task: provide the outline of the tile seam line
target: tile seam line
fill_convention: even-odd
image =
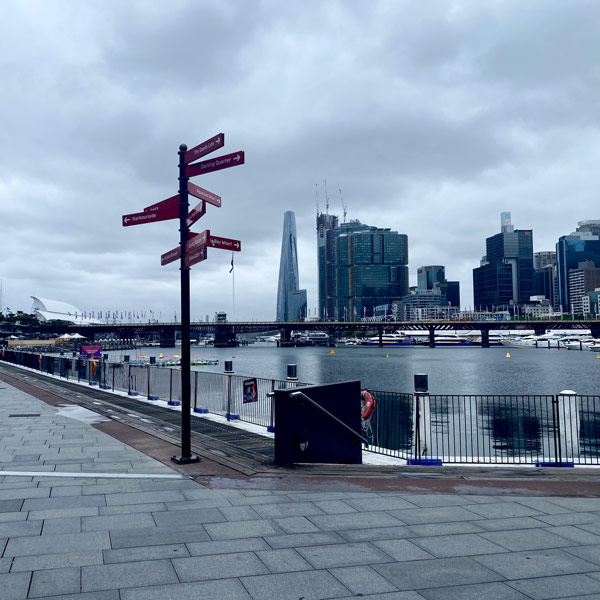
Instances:
[[[75,472],[21,471],[0,470],[0,477],[5,476],[11,476],[34,477],[43,478],[47,477],[64,478],[85,478],[108,479],[191,479],[189,476],[177,474],[155,474],[115,473],[95,473]]]

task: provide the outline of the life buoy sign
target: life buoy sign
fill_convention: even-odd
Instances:
[[[361,417],[364,421],[370,419],[375,409],[375,399],[371,393],[365,390],[361,391]]]

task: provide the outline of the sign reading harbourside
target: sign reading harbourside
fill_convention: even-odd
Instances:
[[[182,342],[181,355],[181,456],[173,456],[172,461],[181,464],[199,462],[199,458],[191,454],[191,426],[190,315],[190,267],[207,259],[207,247],[241,251],[241,241],[211,235],[208,229],[200,233],[191,232],[189,228],[206,214],[206,203],[221,207],[221,197],[190,182],[188,178],[244,164],[245,155],[242,151],[195,163],[196,160],[224,146],[224,134],[220,133],[189,150],[185,144],[179,146],[179,189],[178,194],[147,207],[142,212],[122,215],[122,226],[128,226],[179,218],[180,245],[161,255],[161,265],[165,265],[180,259],[181,295],[181,338]],[[189,194],[201,201],[190,211],[189,207]]]

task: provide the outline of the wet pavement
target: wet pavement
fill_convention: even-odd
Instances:
[[[387,600],[447,599],[600,598],[600,499],[597,469],[548,470],[466,467],[418,468],[318,466],[283,469],[248,462],[243,464],[203,451],[201,463],[177,467],[169,458],[179,453],[176,435],[117,411],[112,416],[81,388],[74,396],[31,378],[27,379],[0,365],[0,598],[77,598],[81,600],[196,599],[302,599],[355,598]],[[104,415],[88,410],[101,407]]]

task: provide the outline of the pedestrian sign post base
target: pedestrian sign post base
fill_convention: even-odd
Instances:
[[[201,461],[201,459],[197,456],[193,455],[188,457],[178,456],[172,456],[171,461],[177,464],[186,464],[197,463]]]

